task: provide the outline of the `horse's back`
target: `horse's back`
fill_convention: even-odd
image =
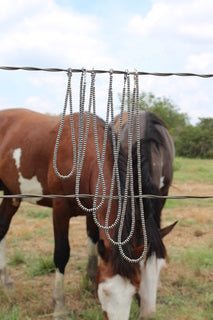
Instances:
[[[55,139],[57,132],[57,124],[60,118],[56,117],[50,116],[24,109],[12,109],[0,111],[0,180],[7,188],[12,193],[18,193],[22,191],[29,193],[35,191],[45,193],[45,189],[47,189],[47,173],[52,157]],[[20,190],[21,186],[25,189]]]
[[[7,143],[11,140],[11,144],[18,144],[22,145],[26,142],[27,136],[34,144],[40,135],[44,137],[49,134],[50,130],[54,128],[59,121],[58,117],[54,117],[25,109],[9,109],[0,111],[0,132],[1,138],[0,149],[4,147],[4,142]]]
[[[51,194],[70,194],[75,193],[75,186],[76,172],[68,179],[63,180],[58,178],[53,169],[53,158],[56,140],[60,124],[61,117],[43,114],[24,109],[12,109],[8,110],[0,111],[0,188],[2,183],[14,194],[20,193]],[[97,163],[93,121],[90,121],[85,157],[81,175],[80,193],[95,193],[94,186],[96,182],[99,170]],[[57,158],[57,163],[58,171],[63,175],[67,175],[73,166],[74,158],[73,139],[72,139],[69,116],[66,116],[58,149]],[[113,158],[110,144],[108,140],[107,145],[106,160],[104,164],[104,168],[106,179],[109,179],[113,164]],[[99,148],[101,152],[103,146],[104,134],[104,123],[97,116],[97,125]],[[79,114],[74,112],[73,116],[76,146],[78,146],[79,122]],[[84,133],[86,129],[86,120],[88,115],[84,113]]]

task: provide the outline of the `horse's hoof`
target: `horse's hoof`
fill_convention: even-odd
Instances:
[[[66,315],[59,315],[61,316],[57,316],[55,317],[54,315],[53,319],[56,320],[69,320],[72,318],[70,316]]]
[[[69,320],[71,319],[71,315],[72,313],[64,306],[63,308],[59,310],[55,310],[53,315],[53,319],[56,320]]]
[[[6,268],[5,268],[1,270],[0,271],[0,282],[1,286],[2,286],[8,289],[12,289],[14,286],[14,282],[11,277],[8,276]]]
[[[6,281],[4,285],[7,289],[13,289],[14,287],[14,281],[12,280],[13,279],[9,277]]]
[[[71,313],[67,314],[64,314],[53,316],[53,319],[56,320],[70,320],[71,318]]]

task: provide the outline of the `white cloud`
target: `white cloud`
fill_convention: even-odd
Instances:
[[[154,4],[152,8],[149,12],[145,18],[138,14],[134,15],[129,22],[129,23],[128,27],[130,32],[138,34],[142,36],[148,36],[152,34],[154,32],[158,33],[159,30],[164,30],[167,26],[170,18],[169,11],[169,6],[163,3],[156,3],[158,4]]]
[[[25,103],[25,107],[26,107],[32,110],[36,111],[40,110],[45,113],[53,113],[53,108],[49,100],[45,100],[40,98],[37,96],[30,96],[32,97],[28,97]]]
[[[185,93],[185,95],[181,98],[179,102],[181,106],[181,110],[186,113],[190,116],[190,119],[193,124],[197,122],[198,118],[213,117],[213,112],[212,108],[205,107],[208,106],[211,102],[209,96],[201,89],[197,91],[195,91],[194,94]]]
[[[213,49],[212,45],[213,33],[213,22],[212,18],[213,6],[213,0],[152,0],[152,5],[146,16],[136,8],[134,15],[126,11],[123,18],[119,16],[119,23],[111,18],[103,8],[99,16],[74,11],[70,6],[64,7],[56,4],[55,0],[9,0],[0,2],[0,36],[1,40],[0,53],[0,65],[30,65],[43,67],[81,68],[81,67],[101,69],[120,68],[132,70],[136,67],[138,71],[184,71],[206,73],[213,72]],[[20,105],[44,112],[60,113],[63,107],[67,78],[64,73],[22,72],[4,73],[0,73],[1,86],[0,99],[6,105]],[[212,112],[212,79],[182,78],[173,77],[167,78],[147,76],[141,78],[141,90],[151,91],[158,96],[165,96],[170,98],[180,107],[182,112],[188,112],[192,119]],[[98,113],[105,116],[108,85],[108,75],[100,81],[96,91]],[[78,107],[79,85],[79,76],[73,86],[76,97],[75,111]],[[120,84],[114,82],[114,90],[118,92],[122,91]],[[128,22],[127,30],[122,27]],[[123,82],[120,74],[118,82]],[[107,1],[105,5],[107,11]]]
[[[194,72],[211,73],[213,73],[213,53],[203,53],[196,55],[192,55],[188,56],[185,68],[187,71]]]
[[[0,59],[6,63],[18,63],[25,58],[26,63],[29,61],[35,65],[41,63],[47,65],[48,59],[50,64],[63,65],[82,66],[86,65],[90,66],[97,65],[112,64],[115,62],[108,52],[105,44],[101,39],[100,30],[101,26],[98,19],[94,16],[84,14],[80,14],[68,9],[61,8],[55,4],[53,0],[45,1],[33,1],[19,0],[15,7],[17,7],[17,13],[13,7],[14,1],[9,0],[5,6],[3,1],[0,2],[0,22],[4,22],[4,27],[0,33],[1,40],[0,55]],[[7,16],[7,21],[5,22],[5,16]]]
[[[201,41],[212,41],[213,33],[213,21],[212,17],[213,7],[213,1],[209,0],[187,0],[189,1],[181,0],[177,1],[155,0],[151,9],[144,19],[141,15],[137,14],[132,17],[129,22],[128,27],[129,32],[144,36],[157,36],[161,35],[165,37],[169,36],[176,37],[185,41],[193,42],[195,39]]]
[[[176,72],[209,73],[213,73],[213,46],[212,42],[213,36],[213,21],[212,17],[213,7],[213,0],[152,0],[152,7],[146,16],[139,12],[131,17],[128,23],[127,30],[131,36],[141,42],[141,53],[150,64],[149,71]],[[197,118],[207,116],[213,116],[212,102],[213,98],[212,91],[212,79],[188,78],[180,78],[176,77],[162,78],[147,77],[143,85],[144,91],[152,91],[159,97],[165,96],[171,98],[177,105],[182,112],[188,113],[193,123],[195,123]],[[145,54],[148,47],[149,55]]]
[[[93,68],[105,68],[109,69],[116,64],[116,60],[108,50],[108,47],[103,40],[101,29],[102,27],[101,20],[95,16],[81,13],[73,11],[70,7],[65,7],[57,5],[54,0],[34,0],[30,1],[26,0],[9,0],[5,1],[0,1],[0,36],[1,40],[0,53],[0,65],[22,65],[43,67],[82,68],[80,67]],[[0,98],[3,106],[18,105],[23,106],[37,111],[57,113],[61,112],[63,107],[67,81],[66,73],[37,73],[21,72],[13,71],[10,78],[8,73],[7,81],[4,85],[5,89],[0,92]],[[78,96],[79,84],[74,94]],[[1,79],[4,79],[4,74],[0,73]],[[78,107],[78,103],[75,103],[75,111]],[[13,96],[10,95],[12,84]]]

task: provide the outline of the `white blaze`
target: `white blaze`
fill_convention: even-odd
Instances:
[[[164,185],[164,181],[165,177],[163,175],[160,179],[160,189],[164,187],[165,183]]]
[[[136,292],[135,287],[131,284],[129,280],[120,276],[121,275],[117,275],[99,284],[98,291],[98,296],[102,306],[102,308],[107,314],[109,320],[128,320],[133,296]]]
[[[18,180],[20,185],[20,190],[22,194],[43,194],[43,190],[41,184],[38,180],[36,176],[34,176],[30,179],[27,179],[22,176],[20,169],[21,161],[21,157],[22,153],[21,148],[18,148],[14,150],[13,155],[18,172],[18,176],[19,176]],[[36,203],[40,200],[42,199],[40,198],[31,198],[33,199],[28,199],[29,202]]]
[[[143,261],[140,266],[141,268],[141,280],[140,287],[139,291],[141,299],[141,312],[140,316],[145,317],[149,316],[152,313],[156,311],[156,305],[157,291],[161,269],[165,266],[165,259],[158,259],[155,254],[152,254],[152,256],[148,258],[148,259],[145,265]]]

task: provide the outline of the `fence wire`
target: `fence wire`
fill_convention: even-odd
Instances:
[[[82,68],[81,69],[75,68],[66,68],[68,69],[60,68],[44,68],[28,66],[21,67],[15,66],[0,66],[0,70],[11,71],[15,71],[19,70],[26,71],[34,71],[55,72],[68,72],[70,71],[74,73],[81,73],[83,69],[84,71],[88,73],[93,73],[99,74],[110,73],[111,71],[115,74],[124,74],[128,72],[128,74],[133,75],[137,72],[138,75],[144,75],[142,76],[148,75],[164,77],[172,76],[189,77],[213,78],[213,73],[207,74],[192,73],[182,72],[156,72],[136,71],[118,70],[109,70],[93,69],[89,70]]]
[[[69,199],[76,198],[76,194],[61,195],[51,194],[10,194],[8,195],[0,195],[0,199],[14,199],[12,198],[23,199],[35,198],[58,199],[60,198],[65,199]],[[144,194],[142,195],[134,195],[134,198],[140,198],[145,199],[143,198],[156,199],[169,199],[173,200],[178,199],[178,200],[185,199],[213,199],[213,195],[198,196],[192,195],[173,195],[163,196],[148,194]],[[78,194],[78,197],[83,198],[91,198],[95,196],[95,195],[89,194]],[[107,200],[111,199],[116,200],[120,199],[118,198],[120,197],[116,196],[106,195],[105,198]],[[96,195],[96,196],[97,198],[101,198],[104,196],[102,195]],[[132,196],[128,196],[129,199]],[[123,198],[122,194],[121,198]]]
[[[30,71],[60,73],[58,72],[75,73],[80,73],[84,72],[86,73],[105,74],[109,74],[113,72],[113,74],[122,74],[135,75],[137,72],[137,75],[142,76],[150,75],[151,76],[168,77],[172,76],[185,77],[213,78],[213,73],[203,74],[198,73],[180,72],[152,72],[140,71],[118,70],[111,69],[109,70],[94,69],[76,68],[46,68],[27,66],[0,66],[0,70],[7,71]],[[35,198],[58,199],[58,198],[65,199],[69,199],[76,198],[76,194],[63,195],[51,194],[14,194],[10,195],[4,194],[5,195],[0,194],[0,199],[10,199],[14,198],[21,199],[31,199]],[[213,199],[213,195],[171,195],[163,196],[147,194],[140,195],[136,195],[133,197],[144,199],[144,198],[157,199],[169,199],[173,200],[175,199],[179,200],[184,199]],[[96,195],[90,194],[77,194],[81,198],[91,198]],[[106,200],[112,199],[117,200],[120,198],[118,196],[106,195]],[[97,195],[96,194],[97,198],[102,198],[102,195]],[[132,196],[127,196],[130,198]]]

